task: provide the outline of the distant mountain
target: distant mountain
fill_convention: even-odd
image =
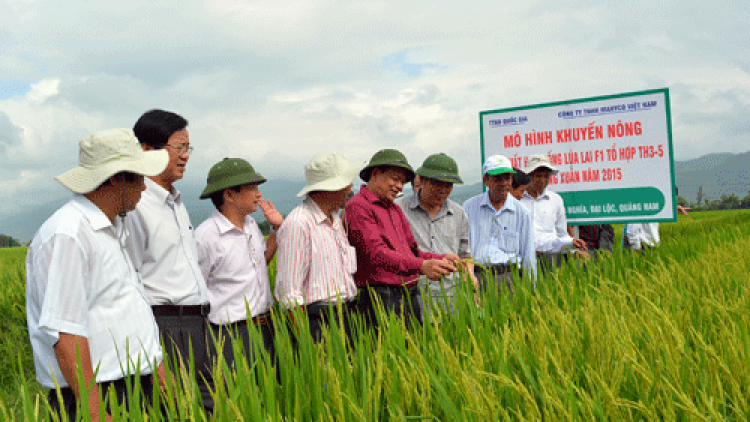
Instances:
[[[707,155],[691,160],[675,162],[676,183],[679,190],[679,195],[691,202],[695,202],[698,189],[702,185],[706,198],[718,199],[725,194],[729,195],[734,194],[740,197],[746,196],[750,190],[750,152],[739,154],[724,153]],[[0,233],[13,237],[24,243],[28,242],[41,224],[58,208],[68,200],[67,196],[62,198],[58,198],[29,210],[23,210],[15,214],[0,217]],[[271,180],[260,186],[264,198],[271,200],[280,212],[286,215],[302,200],[295,195],[305,186],[305,182],[284,180]],[[210,200],[198,200],[203,186],[177,184],[182,193],[193,225],[197,226],[209,216],[213,209]],[[472,196],[482,192],[482,182],[469,185],[456,185],[451,196],[455,202],[462,203]],[[259,211],[252,215],[259,221],[264,221],[263,214]],[[411,192],[410,188],[405,188],[405,194]]]

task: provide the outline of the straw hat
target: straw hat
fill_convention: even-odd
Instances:
[[[96,133],[85,138],[79,142],[79,166],[54,178],[60,183],[71,191],[80,194],[90,193],[110,177],[120,172],[126,171],[147,176],[155,176],[163,172],[169,161],[169,156],[166,150],[143,151],[132,130],[124,128],[120,129],[112,129]]]
[[[365,162],[349,163],[341,154],[334,152],[329,152],[316,155],[305,165],[305,173],[307,184],[296,196],[301,197],[312,191],[338,191],[353,183],[358,174],[365,164]]]

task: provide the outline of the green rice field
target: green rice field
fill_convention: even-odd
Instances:
[[[662,246],[645,254],[622,252],[617,245],[615,253],[587,266],[572,264],[537,282],[537,290],[519,283],[512,295],[490,291],[477,307],[467,284],[456,304],[456,315],[438,314],[434,321],[412,331],[403,330],[403,322],[391,317],[378,337],[363,329],[356,337],[356,350],[350,351],[340,330],[334,326],[325,342],[313,345],[302,329],[295,354],[284,320],[286,314],[276,311],[278,363],[241,364],[234,370],[219,360],[214,367],[216,408],[211,421],[392,421],[613,420],[749,421],[750,415],[750,210],[695,213],[661,225]],[[33,362],[26,330],[24,304],[24,248],[0,249],[0,311],[3,336],[0,345],[0,420],[36,421],[48,419],[44,393],[34,380]],[[201,410],[197,388],[189,378],[177,375],[177,387],[168,391],[166,417],[144,408],[121,414],[115,409],[115,420],[208,420]]]

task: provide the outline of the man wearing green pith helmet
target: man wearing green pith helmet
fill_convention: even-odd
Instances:
[[[270,309],[273,304],[273,298],[268,277],[267,266],[276,252],[276,231],[283,222],[283,218],[270,201],[263,200],[258,186],[266,181],[246,160],[239,158],[225,158],[211,168],[201,199],[210,198],[216,208],[210,217],[196,229],[196,239],[198,246],[199,266],[208,286],[208,295],[211,308],[208,318],[215,337],[224,336],[224,358],[230,364],[234,362],[231,332],[235,332],[237,339],[241,339],[247,359],[252,357],[248,327],[257,329],[261,334],[266,350],[273,356],[273,331],[270,325]],[[260,207],[273,229],[269,237],[265,239],[256,222],[250,215]]]
[[[456,254],[439,255],[420,250],[408,223],[400,207],[393,203],[397,196],[403,189],[403,185],[414,179],[414,171],[402,153],[392,149],[384,149],[376,153],[365,168],[360,172],[360,178],[367,183],[346,205],[346,214],[349,242],[355,247],[357,256],[357,271],[354,278],[359,290],[359,310],[377,328],[376,311],[379,302],[388,311],[404,317],[404,321],[408,327],[413,316],[421,323],[418,281],[420,273],[434,280],[456,271],[455,261],[460,260]]]
[[[455,254],[462,258],[471,258],[469,221],[463,207],[449,199],[454,183],[463,184],[455,160],[443,153],[430,155],[416,172],[421,180],[420,186],[413,194],[400,197],[395,201],[402,209],[410,225],[415,238],[420,249],[439,254]],[[453,303],[461,276],[455,273],[437,280],[431,280],[424,276],[420,276],[420,284],[424,316],[431,318],[435,308],[443,308],[450,312],[454,310]],[[469,264],[469,281],[478,285],[473,273],[473,264]]]

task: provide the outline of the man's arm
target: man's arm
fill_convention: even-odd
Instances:
[[[532,281],[534,288],[536,288],[535,281],[537,277],[536,259],[536,255],[533,224],[530,213],[524,213],[521,218],[519,233],[519,250],[521,257],[522,266],[524,271]]]
[[[99,389],[98,385],[95,381],[93,367],[90,354],[88,339],[84,337],[60,332],[58,341],[54,346],[54,350],[57,362],[61,370],[66,381],[75,394],[79,401],[87,400],[90,415],[100,414],[99,399]],[[83,385],[79,384],[79,369],[82,376]],[[105,421],[111,420],[111,416],[105,413]],[[88,389],[87,397],[83,397],[80,395],[85,394]]]

